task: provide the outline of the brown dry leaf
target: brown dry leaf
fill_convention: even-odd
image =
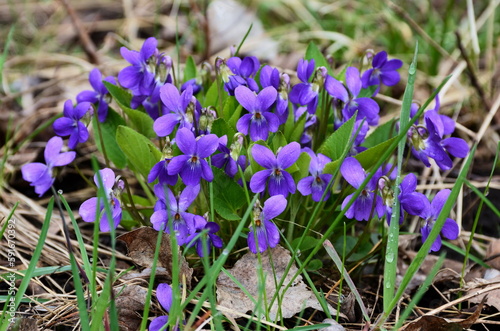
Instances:
[[[400,330],[409,331],[426,331],[430,330],[435,331],[462,331],[463,329],[461,325],[457,323],[451,322],[446,321],[446,319],[440,317],[434,316],[423,316],[410,323],[405,327]]]
[[[31,318],[20,318],[6,330],[11,331],[17,330],[28,331],[37,331],[38,329],[36,322],[36,320]]]
[[[139,329],[142,319],[142,315],[137,311],[143,311],[148,291],[139,285],[128,285],[114,290],[120,295],[115,300],[118,313],[118,319],[120,330],[125,331],[133,331]]]
[[[500,276],[487,280],[480,278],[472,281],[466,284],[469,289],[467,295],[478,291],[479,288],[484,289],[485,293],[479,294],[471,298],[469,301],[473,303],[478,303],[483,302],[488,305],[494,307],[498,310],[500,310],[500,289],[495,289],[491,291],[487,291],[489,287],[493,287],[493,285],[497,285],[500,281]],[[486,295],[487,297],[485,301],[484,300]]]
[[[487,249],[485,256],[485,262],[490,266],[493,268],[498,269],[500,270],[500,239],[496,239],[491,241]]]
[[[289,283],[293,276],[299,270],[293,264],[288,274],[286,275],[284,284],[280,291],[280,296],[282,297],[281,314],[278,314],[278,304],[276,299],[269,311],[269,315],[272,321],[278,320],[282,317],[289,318],[306,308],[311,307],[315,309],[322,310],[320,305],[312,291],[308,290],[300,275],[294,280],[292,286],[283,294],[284,287]],[[217,282],[217,290],[218,302],[221,306],[228,307],[235,311],[243,314],[249,311],[254,311],[255,306],[251,299],[224,273],[220,273]],[[247,253],[238,260],[232,269],[228,271],[235,279],[239,281],[252,296],[257,303],[259,299],[259,279],[258,272],[259,262],[256,254],[251,253]],[[262,270],[265,276],[265,291],[268,302],[273,297],[276,292],[276,285],[268,251],[261,254]],[[279,246],[271,249],[272,261],[278,282],[283,276],[285,269],[291,258],[289,251]],[[330,305],[329,310],[333,316],[337,313]],[[231,317],[237,317],[240,315],[227,313]]]
[[[478,305],[473,314],[466,319],[462,321],[458,322],[449,322],[445,319],[440,317],[434,316],[423,316],[412,322],[402,329],[404,331],[424,331],[428,330],[439,331],[449,331],[462,330],[470,328],[476,322],[480,315],[485,301],[484,297],[480,304]]]
[[[128,250],[128,255],[133,261],[133,262],[142,267],[148,268],[152,268],[158,232],[150,227],[141,227],[116,238],[126,243]],[[163,238],[160,250],[158,262],[157,266],[165,268],[168,274],[169,280],[172,280],[171,264],[172,266],[172,253],[170,243],[170,238],[168,234],[163,233]],[[180,267],[179,270],[179,280],[184,275],[186,279],[186,284],[190,287],[193,270],[179,251],[178,258]]]

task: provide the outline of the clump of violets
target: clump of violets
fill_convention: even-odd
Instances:
[[[120,223],[122,216],[122,209],[118,196],[124,188],[124,182],[117,177],[116,177],[112,169],[104,168],[94,175],[94,181],[98,188],[101,188],[101,180],[105,196],[109,204],[112,218],[112,225],[115,230]],[[83,202],[79,209],[79,213],[83,221],[88,222],[94,222],[99,219],[100,232],[109,232],[111,229],[110,223],[105,210],[105,203],[102,198],[94,197]]]
[[[431,231],[443,207],[451,192],[449,189],[443,189],[436,194],[432,202],[427,201],[426,205],[420,215],[424,220],[424,225],[421,229],[422,241],[425,242]],[[460,230],[456,222],[452,218],[447,218],[441,230],[441,234],[441,236],[439,234],[431,246],[430,251],[439,251],[442,244],[442,236],[448,239],[453,240],[457,239]]]
[[[238,57],[232,57],[225,61],[220,61],[218,66],[224,82],[224,88],[231,96],[235,95],[236,88],[240,86],[244,86],[255,92],[260,91],[257,83],[253,77],[256,74],[260,67],[260,61],[254,56],[249,56],[242,59]]]
[[[255,193],[265,192],[266,184],[268,184],[268,188],[270,196],[278,195],[282,195],[286,198],[290,192],[295,194],[296,186],[292,176],[285,170],[296,162],[300,155],[300,144],[293,142],[286,145],[279,150],[276,156],[274,154],[270,149],[262,145],[256,144],[252,147],[252,156],[257,163],[267,169],[256,172],[252,177],[250,183],[250,189]]]
[[[35,187],[35,192],[41,197],[53,184],[55,180],[52,168],[65,166],[72,162],[76,158],[76,153],[73,151],[60,153],[63,147],[63,141],[60,137],[56,136],[50,139],[47,143],[44,152],[45,164],[39,162],[29,163],[21,167],[22,176],[25,181],[30,182],[30,185]]]
[[[54,132],[60,137],[69,136],[68,145],[69,149],[75,149],[78,144],[86,142],[90,136],[86,126],[81,121],[84,117],[92,108],[90,102],[84,102],[77,104],[74,108],[71,100],[67,100],[64,104],[63,117],[56,119],[53,124]]]
[[[318,67],[316,70],[316,75],[312,76],[315,71],[315,59],[310,60],[300,59],[297,66],[297,76],[301,82],[293,86],[290,92],[289,97],[291,102],[302,106],[306,106],[308,113],[315,115],[318,104],[319,96],[319,92],[327,76],[327,70],[323,67]]]
[[[250,232],[248,233],[247,240],[248,246],[250,251],[255,254],[258,252],[262,253],[268,248],[274,248],[280,242],[280,233],[276,225],[271,220],[281,214],[286,209],[287,201],[283,195],[277,195],[271,197],[264,202],[264,206],[262,208],[259,201],[256,202],[253,209],[253,226],[250,227]]]

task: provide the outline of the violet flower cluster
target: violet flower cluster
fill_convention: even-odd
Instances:
[[[366,135],[380,122],[380,107],[374,99],[383,86],[395,86],[400,80],[401,59],[390,59],[384,50],[371,57],[371,67],[362,70],[350,65],[337,76],[315,59],[301,59],[297,66],[297,83],[293,84],[289,75],[250,56],[216,60],[215,73],[221,85],[213,87],[209,65],[194,78],[178,79],[183,75],[175,73],[171,57],[159,51],[157,38],[148,38],[139,51],[121,48],[121,55],[129,64],[117,76],[104,78],[98,69],[91,71],[89,80],[93,90],[83,91],[77,97],[75,106],[69,99],[64,105],[63,116],[54,122],[54,130],[58,136],[68,136],[68,147],[72,150],[89,139],[88,118],[95,115],[100,123],[107,123],[111,99],[106,84],[112,84],[131,95],[131,102],[124,107],[135,109],[147,116],[156,137],[154,144],[161,149],[161,156],[151,164],[149,173],[141,174],[152,187],[156,201],[152,215],[145,217],[156,230],[170,233],[178,244],[203,256],[224,245],[218,234],[227,209],[209,208],[210,203],[216,204],[209,195],[210,189],[228,187],[228,192],[213,192],[232,201],[231,192],[258,194],[263,206],[258,202],[253,206],[253,223],[247,229],[247,244],[251,252],[257,253],[276,246],[280,240],[280,231],[273,219],[286,212],[290,196],[300,193],[308,203],[323,203],[328,206],[338,201],[337,211],[343,211],[346,218],[362,221],[385,217],[389,223],[393,213],[393,201],[400,200],[399,222],[403,223],[405,214],[420,216],[424,221],[422,237],[426,239],[442,206],[445,193],[439,192],[433,202],[417,191],[417,176],[408,173],[402,180],[397,198],[393,191],[396,169],[389,163],[378,169],[364,169],[357,156],[368,148],[365,144]],[[443,171],[452,167],[451,156],[465,157],[469,148],[463,139],[448,136],[454,132],[454,120],[438,113],[439,101],[436,108],[429,111],[407,132],[413,155],[429,167],[432,158]],[[99,222],[100,231],[109,231],[120,223],[124,204],[120,199],[123,183],[111,168],[105,168],[93,177],[95,184],[104,191],[112,216],[111,222],[106,218],[105,203],[96,197],[87,200],[80,207],[80,214],[84,222]],[[41,196],[54,182],[52,168],[69,164],[75,158],[75,152],[60,153],[63,139],[56,137],[46,145],[58,153],[45,151],[46,164],[32,164],[22,167],[23,176]],[[325,146],[325,135],[337,130],[352,118],[351,147],[343,161],[332,151],[336,146]],[[447,220],[442,232],[444,237],[452,239],[459,235],[455,222]],[[340,185],[362,190],[355,200],[352,194],[345,194]],[[244,208],[245,204],[237,202],[231,211],[233,217]],[[333,177],[334,165],[338,167],[345,182]],[[213,182],[221,173],[223,184]],[[440,242],[436,241],[431,250],[439,250]],[[154,324],[165,325],[165,317]],[[169,296],[161,293],[167,288],[162,287],[159,298]],[[374,177],[364,184],[371,171]],[[224,170],[214,174],[214,167]],[[134,119],[122,118],[128,123]]]

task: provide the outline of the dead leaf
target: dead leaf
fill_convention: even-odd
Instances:
[[[496,239],[491,241],[487,249],[485,256],[485,262],[490,266],[495,269],[500,269],[500,239]]]
[[[467,283],[466,286],[468,289],[467,294],[476,293],[480,287],[486,293],[476,295],[468,300],[473,303],[479,303],[483,301],[486,295],[487,297],[484,303],[490,306],[494,307],[498,310],[500,310],[500,289],[496,289],[489,291],[487,291],[489,287],[492,287],[500,282],[500,276],[493,278],[488,280],[479,278]]]
[[[326,319],[321,322],[326,324],[326,323],[330,324],[330,326],[323,328],[322,328],[317,331],[345,331],[345,328],[333,319]]]
[[[155,251],[158,232],[150,227],[141,227],[116,238],[126,243],[128,250],[128,255],[133,261],[133,262],[142,267],[151,268],[153,264],[154,255]],[[172,254],[169,234],[163,233],[163,237],[158,260],[157,267],[163,267],[167,272],[170,281],[172,278]],[[188,264],[181,252],[179,250],[178,257],[179,265],[180,267],[178,271],[181,281],[184,274],[187,286],[190,287],[193,270]]]
[[[118,322],[121,331],[134,331],[139,329],[142,319],[142,315],[137,311],[143,311],[148,291],[139,285],[126,285],[126,286],[115,289],[116,293],[120,293],[119,294],[115,301],[118,313]]]
[[[450,322],[443,318],[435,316],[430,316],[426,315],[421,317],[410,323],[401,330],[406,331],[424,331],[428,330],[437,331],[455,331],[462,330],[470,328],[474,324],[475,324],[481,313],[485,301],[484,298],[475,310],[473,314],[466,319],[462,321],[458,322]]]
[[[430,330],[435,331],[462,331],[463,329],[461,325],[453,322],[449,322],[445,319],[440,317],[434,316],[423,316],[410,323],[405,327],[400,330],[407,331],[426,331]]]
[[[284,285],[280,290],[281,302],[281,314],[278,314],[278,304],[276,299],[269,311],[269,315],[272,321],[278,320],[282,317],[289,318],[306,308],[311,307],[318,310],[323,310],[312,291],[308,290],[300,275],[294,280],[292,286],[284,293],[285,286],[289,283],[293,276],[299,269],[293,264],[288,274],[286,275]],[[245,294],[231,278],[224,273],[220,273],[217,282],[217,290],[218,302],[221,306],[228,307],[235,311],[243,314],[249,311],[255,311],[255,306],[251,299]],[[248,292],[256,302],[259,302],[259,290],[261,287],[258,274],[259,262],[256,254],[251,253],[247,253],[238,260],[232,269],[228,271]],[[265,251],[261,256],[262,266],[262,271],[265,276],[265,291],[268,303],[276,292],[276,284],[274,279],[274,275],[269,256],[269,251]],[[271,249],[272,261],[278,282],[283,276],[285,269],[291,257],[289,251],[280,246]],[[329,306],[328,307],[332,315],[336,314],[336,310]],[[238,317],[238,314],[226,313],[231,317]]]

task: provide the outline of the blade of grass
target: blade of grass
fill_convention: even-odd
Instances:
[[[10,44],[12,42],[14,30],[15,30],[15,25],[13,25],[10,29],[4,47],[5,47],[3,51],[2,55],[0,58],[0,89],[1,89],[3,82],[3,69],[5,61],[7,57]]]
[[[348,272],[345,268],[340,257],[334,247],[328,239],[323,244],[324,248],[339,270],[342,274],[353,294],[361,309],[364,319],[369,322],[370,320],[369,314],[361,296],[358,291]]]
[[[400,202],[398,198],[401,180],[401,170],[403,162],[406,139],[401,139],[398,144],[397,159],[397,174],[395,183],[393,189],[394,203],[392,207],[392,216],[390,222],[386,250],[386,256],[384,264],[383,297],[384,310],[386,313],[390,306],[390,303],[394,295],[396,279],[398,254],[399,234]],[[418,50],[418,41],[415,47],[414,56],[409,68],[408,82],[404,93],[400,119],[400,127],[406,127],[410,117],[410,110],[413,97],[413,93],[416,75],[417,58]]]

